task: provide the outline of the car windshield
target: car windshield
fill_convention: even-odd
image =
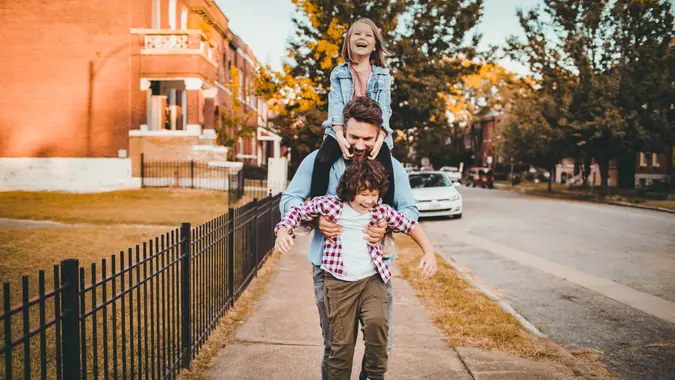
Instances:
[[[451,183],[445,175],[439,174],[426,174],[422,175],[410,175],[409,179],[411,188],[422,188],[445,187],[452,187]]]

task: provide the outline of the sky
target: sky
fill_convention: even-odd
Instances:
[[[296,10],[290,0],[215,0],[228,18],[231,31],[238,35],[249,45],[260,62],[271,65],[275,69],[280,69],[285,55],[286,41],[293,33],[293,26],[291,18]],[[484,14],[476,30],[483,35],[479,48],[486,49],[490,45],[503,45],[507,37],[511,35],[523,36],[515,14],[518,7],[529,9],[537,5],[541,0],[484,0]],[[527,74],[527,69],[519,64],[504,58],[498,62],[509,70],[521,74]]]

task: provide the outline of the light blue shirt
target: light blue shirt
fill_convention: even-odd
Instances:
[[[302,204],[310,195],[311,181],[315,158],[318,151],[314,151],[303,160],[288,187],[281,197],[280,210],[283,215],[293,207]],[[394,174],[394,208],[403,213],[406,217],[418,221],[418,209],[409,182],[407,173],[400,162],[392,157],[392,163]],[[332,166],[329,176],[329,183],[326,195],[337,195],[337,186],[340,178],[346,170],[344,158],[340,157]],[[315,265],[321,265],[323,253],[324,236],[316,231],[311,242],[308,253],[308,259]],[[392,257],[384,261],[388,266],[396,256],[395,252]]]

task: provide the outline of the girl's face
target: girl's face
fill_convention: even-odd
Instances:
[[[349,43],[350,43],[351,54],[351,58],[355,59],[359,57],[369,56],[376,48],[376,41],[374,32],[370,26],[363,22],[359,22],[353,25]]]
[[[377,205],[379,198],[379,190],[363,190],[357,194],[352,202],[350,202],[350,206],[356,211],[360,213],[364,213],[369,211],[373,209]]]

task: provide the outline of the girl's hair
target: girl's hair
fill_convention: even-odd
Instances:
[[[338,184],[337,191],[338,198],[344,202],[350,202],[354,200],[356,195],[360,192],[368,190],[377,190],[381,196],[386,193],[388,186],[388,181],[387,174],[382,164],[375,160],[369,160],[364,153],[363,155],[355,155],[352,163],[346,169]]]
[[[355,21],[350,27],[345,38],[342,49],[341,56],[344,61],[351,61],[351,50],[349,41],[350,41],[353,31],[354,26],[359,23],[366,23],[373,31],[376,43],[376,47],[370,56],[370,63],[380,67],[385,67],[385,55],[390,55],[393,53],[386,48],[380,29],[368,18],[362,18]]]

